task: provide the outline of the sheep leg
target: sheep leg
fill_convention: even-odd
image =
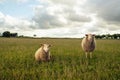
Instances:
[[[51,59],[51,55],[49,51],[48,56],[48,61]]]
[[[92,58],[92,52],[90,52],[90,58]]]
[[[86,52],[85,54],[87,59],[87,55],[88,53]]]

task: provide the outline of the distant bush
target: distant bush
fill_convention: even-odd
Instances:
[[[98,39],[120,39],[120,34],[111,34],[113,35],[109,34],[104,34],[102,35],[96,35],[95,38]]]
[[[9,31],[5,31],[4,33],[3,31],[2,37],[17,37],[19,35],[16,33],[10,33]]]
[[[10,37],[10,32],[8,31],[4,31],[6,32],[3,32],[2,36],[5,37]]]

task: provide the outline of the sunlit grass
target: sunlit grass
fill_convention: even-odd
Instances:
[[[120,40],[97,40],[97,45],[96,49],[93,54],[93,58],[91,59],[86,59],[84,53],[81,48],[81,39],[37,39],[19,38],[0,38],[0,80],[57,80],[55,79],[62,80],[77,80],[75,79],[84,80],[119,80],[120,78]],[[35,51],[39,48],[41,43],[48,43],[52,45],[51,49],[51,53],[53,56],[54,60],[44,63],[45,62],[39,63],[34,60],[34,55]]]

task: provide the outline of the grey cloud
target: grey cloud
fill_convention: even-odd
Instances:
[[[64,24],[64,23],[59,20],[59,14],[53,14],[55,15],[50,14],[49,10],[48,12],[48,7],[44,6],[46,7],[38,8],[40,7],[35,7],[38,9],[35,10],[36,12],[33,18],[33,22],[34,21],[38,24],[38,28],[46,29],[47,28],[51,28],[52,26],[52,28],[56,27],[60,26],[58,27],[62,26],[63,28]],[[54,13],[54,12],[53,11],[53,13]]]
[[[120,3],[119,5],[120,1],[120,0],[88,0],[86,4],[87,7],[87,4],[89,8],[88,9],[90,8],[92,11],[96,12],[98,16],[103,18],[105,20],[109,22],[109,23],[120,22]]]
[[[96,27],[90,27],[92,28],[88,28],[87,31],[90,32],[97,32],[102,30],[102,28]]]
[[[66,0],[64,3],[63,0],[49,0],[56,4],[60,4],[64,6],[65,6],[63,10],[63,14],[66,19],[67,19],[68,23],[72,23],[70,25],[76,26],[76,22],[79,23],[83,23],[81,24],[88,22],[88,24],[91,20],[92,21],[90,17],[88,16],[91,14],[97,14],[97,16],[94,16],[97,18],[98,22],[95,22],[97,23],[92,26],[94,27],[87,30],[89,31],[95,31],[93,32],[97,31],[95,32],[100,31],[105,29],[108,30],[114,30],[114,31],[118,29],[120,29],[120,4],[119,5],[120,1],[120,0],[86,0],[86,2],[82,5],[80,5],[76,3],[78,1],[70,0]],[[79,6],[79,8],[84,8],[83,12],[81,12],[85,15],[77,14],[76,15],[74,8]],[[72,5],[70,4],[73,3]],[[77,25],[79,25],[78,23]],[[75,2],[72,2],[73,1]]]
[[[53,3],[56,4],[60,4],[64,5],[73,6],[77,3],[76,2],[75,0],[49,0]]]
[[[68,17],[68,19],[72,21],[83,22],[90,22],[91,21],[90,17],[85,16],[76,14],[70,14]]]
[[[106,26],[107,27],[109,31],[115,31],[120,30],[120,27],[114,24],[111,24]]]
[[[90,22],[91,20],[91,19],[88,15],[84,13],[84,15],[82,14],[77,14],[74,8],[70,7],[66,7],[63,9],[64,13],[65,14],[67,19],[74,22],[74,21],[77,22]]]
[[[67,6],[60,4],[62,5],[55,6],[53,6],[57,4],[55,4],[51,6],[52,5],[49,5],[45,6],[47,5],[37,6],[34,8],[35,13],[33,18],[33,22],[34,20],[38,25],[37,29],[38,28],[45,29],[49,28],[62,27],[66,26],[67,27],[74,26],[72,25],[75,21],[75,25],[74,23],[75,26],[77,21],[77,24],[82,24],[88,22],[92,21],[91,20],[91,18],[86,15],[77,14],[75,10],[73,10],[75,9],[69,6]],[[64,18],[65,22],[61,19],[59,18]],[[53,7],[52,12],[50,8]]]

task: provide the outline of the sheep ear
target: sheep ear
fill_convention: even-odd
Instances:
[[[42,44],[40,44],[40,46],[45,46]]]
[[[48,46],[51,47],[51,45]]]
[[[95,34],[92,35],[95,36]]]
[[[85,34],[85,36],[88,36],[88,34]]]

